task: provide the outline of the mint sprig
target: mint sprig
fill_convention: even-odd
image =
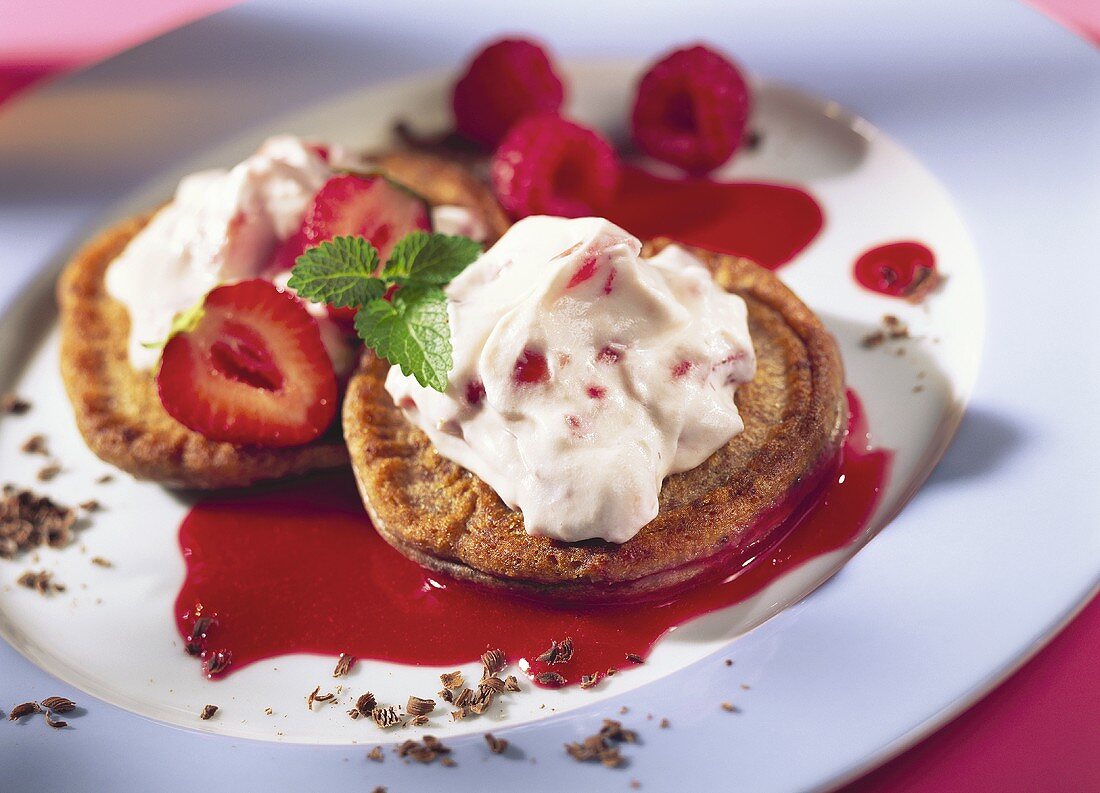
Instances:
[[[298,258],[287,285],[303,298],[340,307],[357,307],[354,324],[358,336],[381,357],[400,368],[404,375],[413,375],[421,385],[441,392],[446,389],[448,374],[453,364],[446,296],[442,288],[476,259],[481,249],[479,244],[467,238],[418,231],[405,236],[396,244],[390,257],[377,276],[379,256],[375,247],[362,237],[338,237],[313,247]]]

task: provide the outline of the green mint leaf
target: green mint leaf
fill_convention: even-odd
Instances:
[[[389,301],[377,298],[360,308],[355,317],[355,327],[358,334],[379,356],[400,367],[404,375],[413,375],[421,385],[441,392],[445,391],[452,362],[452,349],[450,337],[446,295],[440,287],[426,284],[409,284],[398,289]]]
[[[482,250],[480,244],[466,237],[435,234],[419,231],[408,234],[397,243],[382,273],[384,279],[399,279],[412,283],[443,285],[449,282],[475,260]]]
[[[307,250],[297,259],[287,286],[310,301],[327,303],[339,307],[360,306],[380,297],[386,290],[384,282],[374,276],[378,263],[378,251],[363,237],[341,236],[319,244]]]

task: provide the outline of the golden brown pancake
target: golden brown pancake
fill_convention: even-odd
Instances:
[[[126,308],[106,293],[104,276],[108,266],[152,215],[144,215],[123,221],[105,230],[80,249],[64,270],[57,289],[61,312],[61,371],[79,428],[90,448],[100,457],[137,477],[176,487],[215,488],[244,486],[260,481],[346,466],[348,455],[337,426],[313,442],[298,447],[270,448],[212,441],[180,424],[163,409],[152,373],[133,370],[128,359],[129,317]],[[374,161],[387,175],[425,197],[431,205],[454,204],[468,207],[479,215],[489,232],[489,244],[507,229],[508,221],[489,190],[460,167],[426,155],[402,153],[377,157]]]
[[[736,401],[746,428],[697,468],[667,477],[660,492],[658,516],[624,544],[594,540],[570,543],[525,534],[522,514],[507,507],[483,480],[437,453],[427,437],[404,417],[383,387],[389,365],[368,352],[350,381],[343,409],[344,432],[359,487],[377,530],[397,550],[426,567],[487,586],[566,601],[596,602],[651,595],[683,585],[709,573],[726,569],[749,545],[764,541],[778,511],[836,456],[847,419],[843,367],[835,341],[815,315],[770,272],[745,259],[691,249],[711,270],[719,285],[745,298],[758,367],[754,380],[737,388]],[[660,240],[645,246],[649,256],[670,243]]]

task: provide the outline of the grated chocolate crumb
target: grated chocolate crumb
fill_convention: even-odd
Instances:
[[[497,738],[491,733],[485,733],[484,738],[488,746],[491,753],[496,754],[502,754],[507,750],[508,742],[506,739],[501,739]]]
[[[334,678],[342,677],[347,675],[357,659],[355,657],[345,653],[341,653],[335,666],[333,673]]]
[[[581,689],[587,689],[596,685],[601,678],[600,672],[582,675],[579,684]]]
[[[371,712],[371,717],[377,726],[382,729],[387,729],[399,724],[401,720],[394,706],[376,706]]]
[[[75,710],[76,704],[71,700],[67,698],[58,696],[51,696],[41,701],[41,706],[55,713],[66,713]]]
[[[491,649],[482,654],[481,660],[484,668],[483,677],[488,677],[496,674],[504,669],[506,665],[506,659],[504,653],[499,649]]]
[[[435,700],[421,698],[414,696],[409,696],[406,706],[406,712],[413,716],[423,716],[434,711],[436,704]]]
[[[384,759],[384,754],[381,746],[374,746],[367,754],[367,759],[377,762],[382,762]]]
[[[459,669],[453,672],[441,674],[440,679],[442,684],[445,689],[457,689],[463,686],[464,680],[463,674]]]
[[[517,679],[514,675],[509,675],[505,680],[505,687],[507,691],[514,692],[519,692],[521,689]]]
[[[537,673],[534,678],[537,683],[551,687],[560,687],[566,685],[567,681],[562,675],[556,672],[548,672]]]
[[[67,589],[64,584],[58,583],[53,580],[53,573],[49,571],[43,570],[36,572],[28,570],[23,573],[17,580],[17,584],[26,588],[34,590],[45,597],[56,592],[63,592]]]
[[[36,714],[42,712],[42,709],[37,702],[32,701],[22,703],[13,707],[8,714],[8,721],[16,721],[30,715]]]
[[[52,462],[39,470],[36,475],[37,479],[44,482],[54,479],[62,470],[61,466],[56,462]]]
[[[102,567],[107,568],[113,568],[113,563],[103,557],[99,556],[95,556],[90,560],[92,564]]]
[[[204,721],[209,720],[214,716],[219,709],[218,705],[206,704],[199,715],[199,718]]]
[[[21,452],[28,454],[36,454],[45,456],[49,456],[46,441],[46,437],[42,434],[34,434],[26,439],[20,448]]]
[[[24,415],[30,410],[32,406],[30,402],[22,398],[15,393],[9,392],[0,397],[0,413],[11,415]]]
[[[29,490],[17,488],[11,485],[5,485],[0,503],[0,558],[12,558],[18,553],[44,545],[57,548],[67,546],[71,540],[71,533],[76,520],[75,511]]]
[[[551,640],[551,644],[549,648],[539,655],[535,660],[551,664],[555,664],[564,663],[570,660],[573,654],[573,641],[571,637],[567,637],[559,643],[557,640]]]

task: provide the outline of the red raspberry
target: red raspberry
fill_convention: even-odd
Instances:
[[[545,50],[538,43],[523,39],[502,39],[487,46],[476,55],[454,88],[452,101],[457,131],[465,137],[490,149],[497,145],[516,121],[529,114],[544,112],[557,112],[563,104],[564,88]]]
[[[613,147],[596,132],[551,114],[526,117],[512,128],[493,156],[490,169],[492,184],[503,207],[516,218],[537,214],[577,217],[595,214],[610,201],[619,180],[619,162]]]
[[[735,65],[722,55],[701,44],[673,52],[652,66],[640,80],[632,115],[632,134],[635,143],[641,151],[655,158],[680,167],[692,174],[703,175],[726,162],[741,144],[750,110],[750,94],[746,82]]]

